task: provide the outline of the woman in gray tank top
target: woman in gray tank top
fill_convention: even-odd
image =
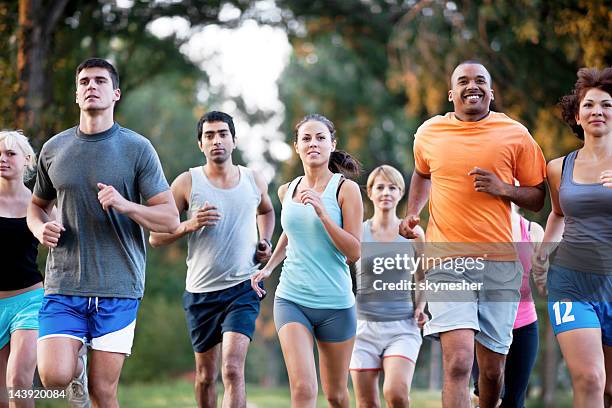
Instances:
[[[374,269],[381,259],[387,256],[405,255],[416,260],[417,253],[411,242],[399,235],[400,218],[396,214],[397,206],[405,191],[405,185],[401,173],[391,166],[383,165],[372,170],[367,181],[367,193],[374,206],[374,216],[363,223],[362,260],[356,263],[357,297],[357,333],[350,365],[352,379],[356,395],[357,407],[380,407],[378,385],[380,371],[384,372],[383,395],[388,407],[407,407],[409,403],[409,393],[417,358],[422,341],[420,329],[427,319],[423,292],[416,292],[416,308],[412,302],[412,288],[398,291],[384,285],[412,282],[412,274],[417,272],[417,283],[423,279],[423,270],[405,268],[398,271],[379,271]],[[418,235],[417,242],[424,242],[424,232],[418,225],[414,230]]]
[[[578,72],[578,80],[572,94],[561,99],[562,117],[584,143],[583,147],[562,158],[552,160],[547,167],[548,182],[551,192],[552,211],[548,219],[542,247],[534,259],[533,271],[538,288],[542,291],[548,290],[548,306],[550,320],[572,379],[575,407],[609,407],[612,403],[612,301],[612,153],[612,67],[601,70],[584,68]],[[553,254],[551,243],[562,240]],[[551,254],[547,280],[546,275],[549,253]]]

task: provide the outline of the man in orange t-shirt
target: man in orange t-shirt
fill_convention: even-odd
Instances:
[[[483,65],[474,61],[467,61],[458,65],[453,72],[448,97],[454,106],[454,112],[428,120],[417,130],[414,143],[415,170],[412,177],[406,217],[400,227],[400,233],[409,239],[413,237],[412,229],[418,222],[418,216],[428,199],[430,216],[426,234],[427,241],[446,248],[447,254],[462,260],[484,255],[479,272],[486,290],[487,280],[515,296],[484,302],[475,291],[471,301],[454,301],[448,298],[428,303],[432,319],[425,327],[425,335],[440,338],[443,352],[444,384],[442,399],[444,407],[469,407],[469,382],[476,340],[476,353],[481,372],[479,383],[481,407],[494,407],[500,395],[505,357],[512,341],[512,329],[518,304],[518,288],[522,269],[513,250],[502,244],[512,242],[512,230],[510,218],[510,203],[538,212],[544,204],[546,165],[541,150],[524,126],[501,113],[489,111],[493,95],[490,75]],[[428,281],[445,282],[461,279],[472,282],[479,280],[464,268],[451,270],[435,266],[427,272]],[[468,252],[457,254],[458,247]],[[520,182],[520,187],[514,185],[514,178]],[[476,249],[484,249],[488,257]]]

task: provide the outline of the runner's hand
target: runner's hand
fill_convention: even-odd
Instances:
[[[474,176],[474,187],[477,192],[483,192],[495,196],[508,196],[508,191],[509,185],[501,181],[497,175],[490,171],[476,167],[468,173],[468,176]]]
[[[422,329],[425,324],[429,319],[428,315],[427,315],[421,307],[417,307],[414,311],[414,317],[419,328]]]
[[[210,205],[208,201],[205,201],[204,205],[195,212],[190,219],[185,222],[185,231],[188,233],[194,232],[206,226],[215,226],[221,217],[220,213],[216,211],[217,207]]]
[[[603,186],[608,188],[612,188],[612,170],[604,170],[600,175],[600,180],[603,184]]]
[[[43,224],[38,231],[34,234],[40,243],[46,247],[51,248],[57,247],[60,238],[61,232],[66,231],[62,224],[56,221],[51,221]]]
[[[407,239],[414,239],[418,237],[414,229],[419,223],[420,221],[419,217],[415,215],[409,215],[400,223],[399,230],[399,234]]]
[[[256,251],[255,258],[258,263],[265,263],[270,259],[272,251],[272,247],[270,241],[266,240],[267,239],[263,239],[258,242]]]
[[[547,272],[549,267],[548,254],[541,250],[534,252],[532,258],[532,262],[531,273],[535,284],[538,291],[542,296],[546,296],[547,292],[546,283],[547,276]]]
[[[253,289],[261,299],[267,292],[259,286],[259,282],[264,280],[269,277],[272,271],[264,267],[251,276],[251,285]]]
[[[298,197],[302,204],[306,205],[308,204],[312,205],[317,215],[321,219],[323,219],[327,213],[323,204],[321,198],[320,194],[313,189],[307,188],[298,193]]]
[[[97,183],[97,187],[99,188],[98,199],[104,211],[108,211],[111,207],[120,213],[126,213],[130,206],[131,202],[126,199],[112,186],[101,183]]]

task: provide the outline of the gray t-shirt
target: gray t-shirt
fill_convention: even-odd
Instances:
[[[58,217],[65,229],[62,233],[57,247],[50,250],[46,263],[45,294],[131,298],[142,298],[144,290],[146,249],[144,233],[141,227],[127,216],[112,209],[104,211],[97,197],[98,191],[97,183],[111,185],[127,200],[139,203],[169,189],[158,157],[151,143],[144,137],[115,123],[108,131],[91,135],[84,134],[75,127],[58,134],[45,143],[40,153],[34,195],[46,200],[57,199]]]

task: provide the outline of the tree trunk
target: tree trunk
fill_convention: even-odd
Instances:
[[[23,129],[32,138],[34,143],[38,145],[47,137],[46,133],[48,126],[44,113],[51,99],[51,85],[53,81],[49,74],[51,73],[46,64],[53,34],[59,20],[62,16],[68,0],[45,1],[41,0],[19,0],[19,13],[17,37],[18,44],[17,57],[17,71],[18,87],[16,105],[16,127]]]

